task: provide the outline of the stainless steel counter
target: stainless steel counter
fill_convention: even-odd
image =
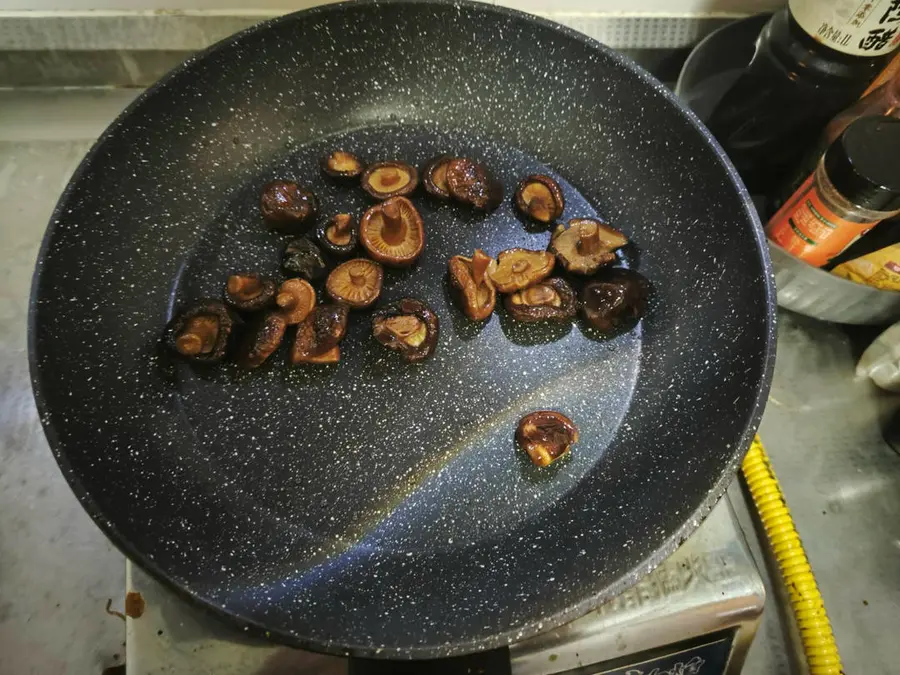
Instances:
[[[0,673],[97,673],[123,659],[124,622],[103,612],[108,597],[121,606],[124,583],[124,562],[82,511],[58,471],[43,437],[30,393],[25,350],[25,322],[32,267],[40,239],[57,197],[89,144],[136,93],[122,90],[66,90],[42,92],[0,91],[0,354],[0,630]],[[852,377],[858,343],[839,328],[787,314],[781,316],[775,382],[761,431],[821,585],[848,673],[895,673],[900,659],[900,642],[894,638],[900,606],[900,458],[881,439],[880,426],[899,401]],[[791,673],[789,660],[777,645],[783,627],[773,603],[747,665],[747,673]],[[751,528],[746,512],[742,523]]]

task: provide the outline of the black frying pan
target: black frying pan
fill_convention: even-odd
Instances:
[[[180,67],[136,101],[109,129],[81,165],[59,203],[45,238],[34,282],[29,335],[34,389],[48,439],[68,480],[90,514],[125,554],[184,596],[276,641],[328,652],[427,659],[504,645],[575,618],[635,582],[693,531],[727,486],[759,421],[773,363],[773,290],[760,226],[734,172],[708,134],[661,85],[630,62],[575,32],[520,13],[480,4],[368,2],[323,7],[278,19],[229,39]],[[257,203],[260,186],[273,177],[298,179],[319,194],[325,215],[369,204],[360,189],[340,189],[320,178],[316,158],[335,147],[352,150],[371,160],[398,158],[419,164],[440,151],[475,157],[494,168],[509,192],[526,173],[551,173],[564,184],[568,217],[600,214],[634,239],[620,264],[638,267],[655,284],[655,298],[641,328],[609,341],[595,339],[577,326],[553,329],[513,324],[502,311],[484,326],[471,324],[447,299],[444,278],[447,257],[481,246],[493,254],[513,246],[545,248],[550,235],[518,220],[509,201],[489,217],[417,198],[427,229],[426,250],[416,269],[388,273],[385,301],[411,294],[427,301],[441,317],[442,335],[435,358],[420,366],[405,365],[369,338],[367,314],[355,314],[339,366],[317,369],[288,368],[282,351],[261,371],[241,377],[228,367],[209,373],[170,363],[157,352],[158,335],[177,305],[220,292],[226,274],[238,268],[276,273],[283,239],[263,229]],[[537,407],[562,410],[579,425],[582,439],[568,459],[540,471],[512,446],[516,420]]]

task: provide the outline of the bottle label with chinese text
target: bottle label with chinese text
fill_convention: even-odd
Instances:
[[[765,226],[768,238],[788,252],[814,266],[821,268],[874,226],[877,222],[856,222],[845,219],[831,210],[821,198],[813,183],[811,175]]]
[[[821,43],[846,54],[873,57],[892,52],[900,43],[900,0],[789,0],[789,11],[804,31]]]

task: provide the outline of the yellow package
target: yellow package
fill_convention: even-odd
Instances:
[[[833,269],[832,273],[848,280],[886,290],[900,291],[900,244],[895,244],[841,264]]]

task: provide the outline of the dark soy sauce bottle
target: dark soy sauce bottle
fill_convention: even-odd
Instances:
[[[885,64],[891,53],[900,43],[900,2],[862,3],[847,11],[848,4],[839,0],[790,0],[789,6],[773,15],[759,35],[752,61],[711,112],[706,123],[735,165],[751,193],[767,196],[785,180],[789,171],[800,161],[833,116],[854,102]]]

